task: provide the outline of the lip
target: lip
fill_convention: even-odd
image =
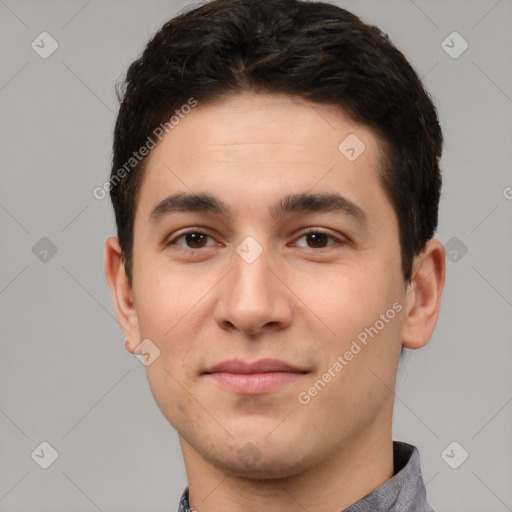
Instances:
[[[236,359],[233,359],[216,364],[202,374],[214,380],[218,384],[224,388],[234,392],[248,394],[255,394],[269,392],[277,389],[298,379],[308,372],[286,362],[275,359],[262,359],[251,363]]]
[[[218,373],[222,372],[242,374],[251,374],[273,372],[283,372],[306,373],[306,371],[283,361],[275,359],[262,359],[252,362],[248,362],[238,359],[230,359],[216,364],[203,373]]]

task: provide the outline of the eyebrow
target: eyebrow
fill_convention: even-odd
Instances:
[[[292,212],[337,212],[354,218],[363,224],[367,223],[368,217],[365,211],[357,204],[337,193],[304,193],[300,194],[290,194],[280,199],[269,207],[269,213],[274,218],[281,218]],[[188,193],[177,193],[168,196],[158,203],[151,211],[148,221],[155,223],[173,212],[208,212],[223,217],[229,217],[232,213],[231,208],[224,202],[212,195],[203,193],[194,194]]]

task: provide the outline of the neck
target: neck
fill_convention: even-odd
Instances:
[[[345,509],[393,477],[393,447],[391,433],[391,418],[384,429],[382,422],[377,422],[374,426],[347,440],[342,446],[332,449],[330,455],[306,470],[283,478],[270,480],[241,478],[223,471],[206,461],[180,436],[180,442],[183,453],[188,482],[190,507],[198,512],[255,512],[263,509],[269,512],[295,512],[299,510],[314,510],[318,512],[328,512]]]

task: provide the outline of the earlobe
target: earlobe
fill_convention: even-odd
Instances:
[[[104,265],[105,276],[113,298],[118,322],[126,338],[125,347],[129,352],[133,353],[138,345],[140,345],[137,313],[132,298],[132,289],[127,277],[122,259],[122,250],[120,246],[118,238],[114,236],[110,236],[105,240]]]
[[[136,345],[138,344],[133,343],[130,338],[126,338],[125,341],[125,349],[132,354],[140,354],[141,352],[141,344]]]
[[[405,348],[416,349],[425,346],[430,340],[438,320],[442,293],[445,281],[445,248],[439,240],[431,239],[427,243],[423,252],[414,258],[413,276],[410,284],[407,289],[405,301],[406,305],[406,316],[402,334],[402,343]]]

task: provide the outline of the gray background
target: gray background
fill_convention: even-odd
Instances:
[[[116,232],[109,198],[97,201],[91,192],[108,178],[112,133],[117,107],[114,86],[157,28],[188,3],[167,1],[0,1],[0,85],[2,186],[0,196],[0,216],[2,228],[0,292],[3,331],[0,364],[0,508],[1,512],[120,511],[175,511],[186,479],[176,434],[160,413],[149,390],[143,365],[126,351],[102,268],[104,238]],[[366,21],[381,26],[424,78],[439,110],[446,141],[443,161],[444,183],[437,236],[451,253],[439,324],[431,341],[423,350],[409,352],[399,374],[394,419],[394,437],[419,447],[430,502],[440,512],[512,511],[512,371],[512,270],[512,188],[512,67],[511,0],[474,1],[340,1]],[[42,31],[48,31],[60,46],[48,59],[42,59],[30,46]],[[470,44],[467,50],[455,60],[440,45],[455,30]],[[469,453],[469,458],[455,470],[440,455],[455,440]],[[46,471],[30,455],[45,440],[60,454]],[[457,446],[449,455],[459,461],[463,450]],[[58,252],[41,253],[48,244],[50,239]],[[460,40],[446,43],[460,49]]]

